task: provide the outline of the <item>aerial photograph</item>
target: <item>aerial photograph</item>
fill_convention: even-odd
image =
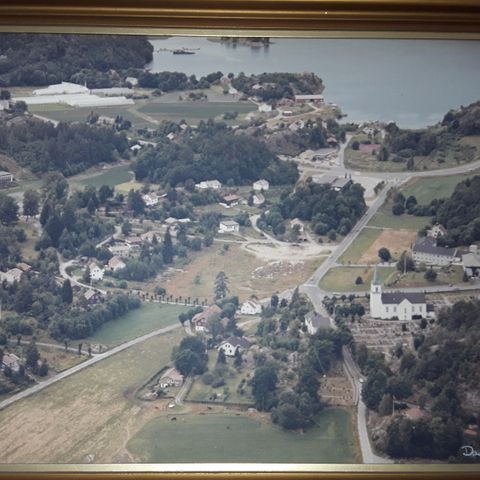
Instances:
[[[480,41],[449,40],[101,35],[0,33],[0,466],[31,464],[403,464],[480,463]]]

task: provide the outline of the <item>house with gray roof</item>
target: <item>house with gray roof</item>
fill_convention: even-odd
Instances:
[[[447,266],[451,264],[456,260],[457,254],[457,248],[438,247],[436,237],[426,236],[427,237],[422,237],[417,240],[412,248],[412,258],[416,264],[423,263],[432,266]]]
[[[241,352],[247,350],[251,345],[249,341],[242,337],[231,337],[226,340],[219,345],[218,350],[223,350],[225,355],[231,357],[235,356],[237,351]]]

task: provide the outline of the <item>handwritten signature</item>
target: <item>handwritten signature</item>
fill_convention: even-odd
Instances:
[[[474,447],[470,446],[462,446],[461,449],[461,453],[466,457],[480,457],[480,451],[475,450]]]

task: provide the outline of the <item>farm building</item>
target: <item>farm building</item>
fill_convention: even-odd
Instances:
[[[9,172],[4,171],[0,171],[0,184],[5,184],[12,183],[14,180],[14,175]]]
[[[263,103],[258,105],[258,111],[261,112],[267,113],[272,111],[272,106],[266,103]]]
[[[227,208],[237,205],[241,201],[240,197],[236,195],[231,194],[223,197],[222,198],[220,204],[221,205]]]
[[[331,188],[336,191],[342,190],[351,180],[348,178],[343,177],[339,177],[332,175],[314,175],[312,178],[312,182],[317,184],[329,186]]]
[[[89,289],[84,293],[84,298],[88,303],[93,304],[97,303],[101,300],[101,296],[100,293],[95,290],[91,289]]]
[[[466,275],[470,278],[480,277],[480,255],[476,245],[472,245],[469,249],[469,253],[462,255],[462,266],[464,271]]]
[[[68,82],[62,82],[59,84],[52,84],[45,88],[37,89],[33,91],[33,95],[38,96],[59,95],[72,94],[89,93],[89,90],[86,86]]]
[[[244,338],[238,337],[229,337],[226,341],[222,342],[218,348],[218,350],[223,350],[224,354],[228,356],[232,357],[236,355],[237,351],[241,352],[247,350],[250,346],[250,342]]]
[[[437,238],[440,236],[444,236],[448,233],[444,226],[440,224],[435,224],[431,229],[427,231],[427,236],[434,237],[432,238]]]
[[[183,385],[184,378],[182,374],[177,370],[173,367],[165,372],[159,380],[159,384],[161,388],[175,387],[179,387]]]
[[[116,244],[108,247],[108,249],[113,255],[117,255],[121,257],[129,256],[130,255],[132,250],[132,246],[128,244]]]
[[[295,102],[298,103],[323,103],[324,99],[323,95],[319,94],[314,94],[310,95],[295,95]]]
[[[149,193],[142,196],[143,201],[144,201],[146,206],[149,207],[151,207],[157,205],[159,202],[159,198],[157,194],[153,193]]]
[[[90,277],[91,281],[99,281],[103,280],[104,272],[104,270],[98,266],[94,264],[90,264]]]
[[[231,220],[224,220],[220,222],[218,233],[234,233],[239,232],[239,226],[238,222]]]
[[[3,368],[9,368],[12,372],[17,373],[19,372],[20,368],[20,358],[14,354],[13,353],[3,354],[2,365],[3,363]]]
[[[253,203],[255,206],[259,206],[265,203],[265,199],[264,195],[260,193],[257,193],[253,195]]]

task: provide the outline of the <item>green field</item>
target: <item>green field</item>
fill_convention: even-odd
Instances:
[[[392,204],[389,202],[381,207],[368,224],[367,226],[372,226],[397,229],[419,230],[431,222],[431,217],[425,216],[416,216],[405,214],[397,216],[391,212]]]
[[[424,178],[419,178],[410,183],[402,192],[407,199],[411,195],[416,197],[418,204],[427,205],[434,199],[445,198],[450,196],[453,192],[457,184],[464,180],[477,174],[478,173],[473,173],[458,175]]]
[[[433,283],[424,278],[424,272],[408,272],[400,277],[397,281],[392,283],[391,286],[397,288],[418,287],[435,286],[437,285],[462,284],[463,278],[463,270],[461,266],[453,266],[448,272],[443,270],[437,270],[437,278]],[[390,277],[390,281],[394,280]]]
[[[122,449],[130,430],[143,423],[143,409],[133,401],[135,391],[170,361],[171,347],[179,342],[184,332],[180,328],[166,335],[158,336],[128,349],[53,385],[0,411],[0,458],[2,463],[84,463],[86,455],[93,455],[95,463],[115,463],[119,461],[118,452]]]
[[[161,305],[157,303],[144,303],[140,309],[134,310],[119,318],[103,324],[99,330],[92,336],[87,338],[86,342],[111,346],[119,344],[168,325],[178,323],[178,315],[182,312],[188,310],[190,307],[179,306],[175,305]]]
[[[164,120],[179,121],[183,119],[192,122],[198,121],[204,119],[214,118],[228,112],[237,112],[240,114],[245,114],[256,110],[256,106],[250,103],[214,102],[172,102],[170,103],[150,102],[139,108],[140,112],[144,113],[157,120]]]
[[[122,116],[125,120],[129,120],[137,128],[155,128],[155,124],[136,114],[134,105],[120,106],[104,107],[100,108],[96,107],[89,107],[79,108],[56,104],[47,104],[43,105],[33,105],[29,107],[29,111],[60,122],[85,122],[89,114],[93,112],[101,116],[116,118],[116,116]]]
[[[176,422],[164,417],[154,419],[127,443],[127,449],[143,462],[154,463],[176,462],[181,463],[209,462],[234,463],[354,463],[359,461],[356,457],[351,414],[348,410],[337,408],[324,410],[317,418],[317,426],[303,434],[285,431],[273,425],[240,415],[213,415],[195,416],[179,415]]]
[[[379,229],[375,229],[365,228],[360,233],[353,243],[340,258],[339,261],[342,263],[355,263],[359,261],[365,251],[367,251],[370,247],[380,235],[383,231]]]
[[[368,291],[370,288],[370,283],[372,279],[374,271],[374,268],[370,267],[339,267],[330,269],[320,282],[319,286],[328,291],[333,292]],[[378,269],[379,278],[383,285],[396,271],[397,270],[393,267],[382,267]],[[359,285],[355,285],[355,281],[359,276],[363,279],[363,283]]]
[[[117,185],[128,182],[132,177],[130,165],[119,165],[102,171],[96,172],[90,175],[86,174],[81,174],[70,178],[69,183],[73,186],[83,187],[86,186],[91,186],[98,188],[103,185],[107,185],[110,187],[114,187]]]

